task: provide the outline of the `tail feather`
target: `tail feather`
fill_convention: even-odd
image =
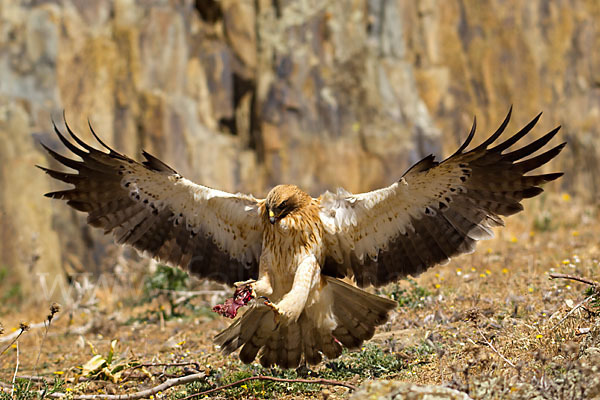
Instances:
[[[332,285],[334,296],[334,313],[339,323],[337,327],[333,332],[334,336],[347,347],[351,349],[361,347],[364,340],[368,340],[374,335],[375,327],[384,323],[388,320],[388,312],[395,308],[397,304],[395,301],[372,294],[334,278],[328,278],[328,283]]]
[[[260,305],[250,308],[228,328],[215,337],[215,341],[227,355],[241,347],[240,358],[244,363],[250,363],[258,356],[263,366],[271,366],[276,364],[284,368],[295,368],[302,362],[313,365],[321,362],[323,354],[331,360],[341,355],[343,346],[353,349],[361,347],[363,341],[372,338],[376,327],[387,321],[389,312],[396,307],[396,302],[371,294],[337,279],[324,276],[325,283],[321,290],[328,291],[328,295],[322,296],[302,313],[296,322],[276,323],[272,311],[268,308]],[[324,322],[324,318],[330,318],[331,324]]]
[[[340,356],[342,352],[342,346],[338,340],[332,335],[328,332],[322,332],[321,330],[319,337],[321,338],[321,342],[322,346],[320,350],[324,355],[330,359],[334,359]]]
[[[321,347],[318,345],[318,336],[316,333],[316,329],[311,322],[307,317],[305,313],[303,313],[298,321],[300,325],[303,343],[303,347],[304,359],[307,364],[314,365],[320,363],[322,359],[322,354],[317,350]]]
[[[292,368],[300,364],[302,353],[302,344],[301,329],[298,323],[287,325],[287,335],[282,335],[284,338],[284,345],[280,348],[279,359],[285,361],[280,365],[284,368]]]
[[[214,340],[216,344],[221,346],[225,354],[230,354],[244,344],[244,348],[240,354],[242,361],[246,362],[244,359],[251,361],[255,358],[258,351],[264,344],[274,329],[274,323],[270,323],[273,319],[272,315],[266,307],[253,307],[248,310],[238,319],[226,329],[215,336]],[[265,332],[269,332],[268,336]],[[245,353],[243,357],[242,353]]]

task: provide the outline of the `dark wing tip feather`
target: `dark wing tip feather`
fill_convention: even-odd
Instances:
[[[63,197],[64,191],[55,191],[53,192],[49,192],[44,194],[44,196],[49,198],[56,199],[62,199]]]
[[[97,151],[97,150],[90,146],[78,137],[75,134],[71,129],[67,122],[67,121],[64,109],[63,112],[63,117],[65,126],[67,130],[67,131],[73,140],[79,145],[88,151],[91,152]]]
[[[561,127],[560,125],[543,136],[527,145],[520,148],[504,155],[503,154],[503,159],[507,161],[516,161],[531,154],[532,154],[548,143],[557,133]],[[564,145],[563,144],[556,147],[560,147],[560,151]]]
[[[435,161],[435,157],[432,153],[419,161],[409,168],[402,176],[402,177],[406,176],[410,173],[415,173],[425,171],[430,169],[435,166],[439,164],[439,163]]]
[[[98,142],[101,145],[109,151],[110,155],[121,158],[126,158],[122,154],[116,151],[105,143],[96,133],[93,128],[91,122],[88,117],[88,126],[91,132],[94,137]]]
[[[563,172],[559,172],[557,173],[551,173],[543,175],[545,182],[550,182],[555,180],[563,176],[564,174]]]
[[[175,174],[178,174],[175,170],[159,159],[146,151],[142,149],[142,155],[147,159],[143,163],[143,165],[153,170]]]
[[[41,145],[50,155],[52,157],[59,162],[64,165],[68,167],[73,169],[78,170],[82,167],[83,163],[79,161],[73,160],[64,156],[63,156],[51,149],[47,146],[44,143],[40,142]]]
[[[513,165],[522,173],[525,173],[529,171],[533,170],[545,164],[556,157],[563,149],[566,143],[563,143],[539,155],[517,163]]]
[[[52,118],[52,122],[54,130],[59,139],[65,146],[66,147],[75,154],[83,158],[89,154],[85,151],[79,148],[72,143],[64,137],[64,136],[57,127],[53,119]]]
[[[497,140],[499,136],[503,133],[507,126],[510,120],[512,113],[512,108],[513,110],[512,104],[505,118],[501,124],[495,132],[485,141],[476,148],[475,151],[483,149],[485,149],[491,144]]]
[[[515,134],[506,140],[490,150],[490,151],[495,152],[501,152],[508,148],[514,144],[529,132],[530,132],[540,119],[542,112],[540,112],[537,116],[532,119],[528,124]]]
[[[525,199],[534,197],[538,195],[543,192],[543,189],[540,187],[535,186],[529,188],[523,189],[522,193],[522,197],[525,198]]]
[[[477,123],[476,120],[476,116],[474,116],[473,123],[470,131],[467,137],[460,147],[456,150],[454,154],[448,158],[450,158],[460,154],[465,150],[472,140],[476,131],[476,127]]]
[[[74,184],[84,179],[81,175],[68,173],[54,170],[44,167],[37,165],[35,166],[40,169],[53,178],[70,184]]]

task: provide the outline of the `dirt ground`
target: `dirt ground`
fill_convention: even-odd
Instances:
[[[156,398],[181,398],[256,375],[264,375],[290,379],[329,379],[357,386],[371,378],[447,386],[464,392],[473,398],[592,398],[600,395],[600,301],[587,284],[565,279],[548,279],[551,273],[571,274],[593,280],[599,280],[600,242],[599,238],[600,206],[580,206],[567,194],[553,196],[547,195],[525,202],[526,212],[506,219],[506,228],[496,230],[496,239],[480,243],[475,254],[455,258],[448,265],[435,267],[421,276],[379,289],[379,293],[395,298],[400,304],[388,323],[359,352],[346,352],[340,359],[324,362],[310,370],[283,371],[278,369],[263,369],[258,364],[242,365],[236,355],[222,356],[210,339],[230,322],[210,311],[210,307],[231,294],[232,290],[195,281],[187,282],[180,276],[153,275],[155,289],[147,289],[140,283],[136,288],[114,285],[82,285],[76,282],[78,296],[54,315],[50,328],[39,327],[23,332],[16,343],[6,340],[24,321],[31,325],[44,321],[50,304],[2,305],[0,319],[5,331],[0,337],[0,382],[17,397],[34,398],[38,390],[74,395],[130,393],[155,386],[170,378],[202,373],[207,376],[195,382],[176,386],[152,395]],[[217,398],[349,398],[352,392],[344,386],[270,382],[253,380],[201,396]],[[176,294],[157,290],[165,281],[177,290]],[[13,385],[15,370],[18,377],[35,376],[36,381],[19,380]],[[147,270],[148,260],[140,260],[141,269]],[[206,291],[192,297],[184,291]]]

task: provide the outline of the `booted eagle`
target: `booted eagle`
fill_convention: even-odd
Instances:
[[[292,368],[302,363],[318,364],[324,355],[330,359],[338,357],[344,346],[353,350],[373,336],[376,327],[384,323],[397,303],[359,289],[372,285],[378,287],[410,275],[416,275],[437,264],[447,263],[451,257],[475,251],[476,241],[493,237],[491,228],[504,225],[501,218],[523,210],[520,200],[541,194],[540,185],[558,178],[562,173],[525,175],[556,157],[564,147],[564,143],[533,157],[524,159],[543,147],[554,137],[560,127],[516,150],[507,150],[532,130],[540,115],[507,140],[493,146],[508,124],[510,111],[498,130],[480,145],[467,151],[475,132],[475,122],[465,141],[453,155],[438,163],[431,154],[415,164],[397,181],[387,187],[362,194],[353,194],[341,189],[313,198],[294,184],[275,186],[263,200],[246,194],[233,194],[193,183],[153,156],[143,151],[144,161],[140,163],[110,148],[91,132],[106,151],[99,151],[81,140],[66,125],[70,141],[54,126],[58,139],[82,161],[68,158],[44,146],[53,158],[77,172],[69,173],[41,168],[53,178],[72,184],[74,188],[45,194],[50,198],[66,200],[68,205],[87,214],[87,223],[112,233],[118,242],[128,244],[162,262],[181,267],[198,276],[238,287],[237,296],[221,313],[235,315],[238,308],[254,297],[265,299],[252,301],[249,308],[214,339],[227,354],[241,348],[239,355],[243,362],[250,363],[258,356],[262,365]]]

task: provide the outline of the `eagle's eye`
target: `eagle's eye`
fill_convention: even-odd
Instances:
[[[277,208],[281,210],[284,210],[282,209],[286,208],[287,204],[287,200],[285,200],[281,202]]]

